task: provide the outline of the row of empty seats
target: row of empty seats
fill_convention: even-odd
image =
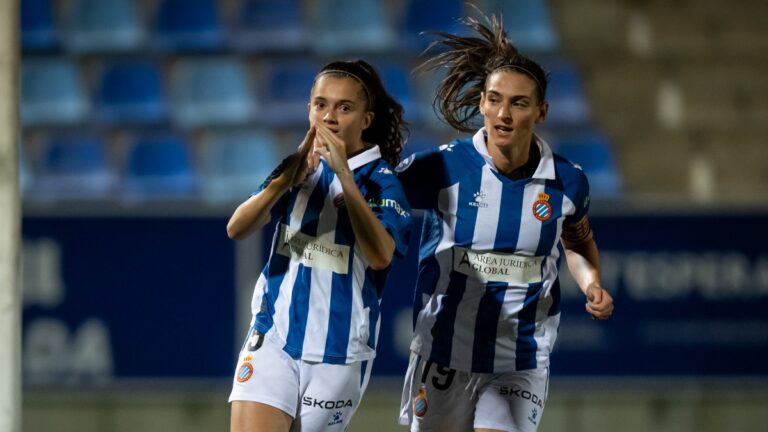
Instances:
[[[456,30],[456,18],[472,13],[470,8],[464,0],[403,0],[392,2],[372,0],[236,0],[225,2],[214,0],[153,0],[145,2],[130,0],[71,0],[64,2],[49,0],[21,0],[22,48],[26,51],[65,49],[79,53],[140,50],[175,51],[206,51],[230,49],[248,51],[314,50],[327,54],[379,50],[421,50],[426,44],[425,40],[414,37],[423,31]],[[484,11],[503,14],[510,36],[526,51],[555,52],[559,45],[546,2],[541,0],[474,0],[474,4]]]
[[[200,198],[212,202],[225,202],[241,200],[255,190],[277,164],[302,139],[298,133],[280,137],[266,130],[254,129],[212,131],[197,139],[175,131],[136,132],[119,139],[92,133],[68,133],[45,135],[26,145],[22,155],[22,186],[25,197],[34,200],[53,201],[114,198],[137,199],[157,199]],[[608,141],[600,133],[547,134],[547,138],[557,152],[582,165],[591,180],[593,194],[600,198],[616,198],[620,192],[621,182],[616,172]],[[434,148],[444,141],[441,136],[415,132],[404,149],[403,156],[428,148]]]
[[[182,128],[245,124],[256,122],[266,125],[290,127],[306,124],[309,92],[316,73],[322,64],[319,60],[290,58],[278,61],[254,63],[237,56],[183,57],[163,61],[144,57],[105,59],[90,67],[82,66],[80,61],[65,56],[25,57],[22,66],[21,111],[22,124],[27,127],[90,124],[114,125],[118,124],[147,125],[171,122]],[[434,75],[414,76],[411,72],[412,65],[406,62],[378,61],[374,59],[389,92],[405,107],[407,120],[415,123],[434,121],[431,102],[439,77]],[[548,96],[550,107],[548,123],[551,127],[588,125],[590,112],[579,73],[573,65],[561,60],[552,63]]]
[[[252,192],[283,156],[297,145],[308,124],[307,101],[316,71],[330,59],[362,57],[377,67],[389,92],[404,106],[412,134],[404,154],[438,145],[457,136],[435,117],[431,104],[440,74],[415,75],[411,73],[432,37],[419,33],[431,30],[464,32],[456,18],[474,14],[474,5],[484,12],[502,14],[508,33],[523,51],[535,57],[551,73],[548,94],[550,110],[542,132],[559,152],[581,164],[590,176],[595,197],[615,197],[621,193],[621,179],[614,162],[610,140],[595,130],[579,69],[559,52],[559,41],[545,0],[241,0],[21,0],[22,63],[21,67],[22,185],[25,199],[36,201],[138,199],[201,199],[214,202],[237,201]]]

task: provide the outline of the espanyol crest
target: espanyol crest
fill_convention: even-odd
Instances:
[[[552,215],[552,208],[549,202],[549,195],[543,192],[538,194],[538,200],[534,204],[532,209],[534,217],[540,221],[544,222],[550,219]]]

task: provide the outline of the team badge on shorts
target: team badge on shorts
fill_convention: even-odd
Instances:
[[[428,408],[428,404],[426,394],[426,389],[422,387],[414,399],[413,404],[413,412],[416,417],[423,417],[427,412]]]
[[[549,195],[543,192],[538,194],[538,200],[534,204],[532,209],[534,217],[540,221],[544,222],[550,219],[552,215],[552,208],[549,202]]]
[[[236,380],[241,383],[248,381],[252,375],[254,370],[252,364],[247,361],[245,361],[242,365],[238,371]]]

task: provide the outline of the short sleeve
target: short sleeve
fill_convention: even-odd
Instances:
[[[397,256],[404,257],[407,251],[413,223],[411,209],[402,186],[392,171],[387,169],[389,173],[379,174],[372,180],[380,186],[368,197],[368,204],[372,211],[392,237],[395,243],[395,252]]]
[[[588,179],[581,169],[574,167],[573,174],[569,177],[565,183],[565,193],[573,203],[575,207],[574,213],[566,217],[564,221],[564,225],[572,225],[578,223],[588,214],[590,203],[590,195]]]

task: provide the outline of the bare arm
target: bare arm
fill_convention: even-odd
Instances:
[[[587,298],[586,310],[596,319],[607,319],[613,312],[613,300],[611,296],[601,285],[600,274],[599,252],[585,216],[581,223],[587,227],[582,226],[581,233],[576,236],[573,228],[563,227],[563,243],[568,267],[574,279]]]
[[[245,238],[268,223],[270,218],[270,212],[282,195],[292,187],[303,181],[307,171],[307,157],[314,139],[315,131],[314,127],[309,130],[297,152],[290,156],[283,171],[275,178],[259,193],[251,197],[236,208],[227,225],[227,233],[230,239],[240,240]]]
[[[371,210],[356,184],[352,171],[348,165],[345,150],[344,143],[330,131],[322,126],[317,126],[317,139],[316,151],[324,157],[329,166],[336,174],[341,184],[343,190],[345,203],[357,243],[372,269],[379,270],[386,268],[391,262],[395,248],[394,240]]]

